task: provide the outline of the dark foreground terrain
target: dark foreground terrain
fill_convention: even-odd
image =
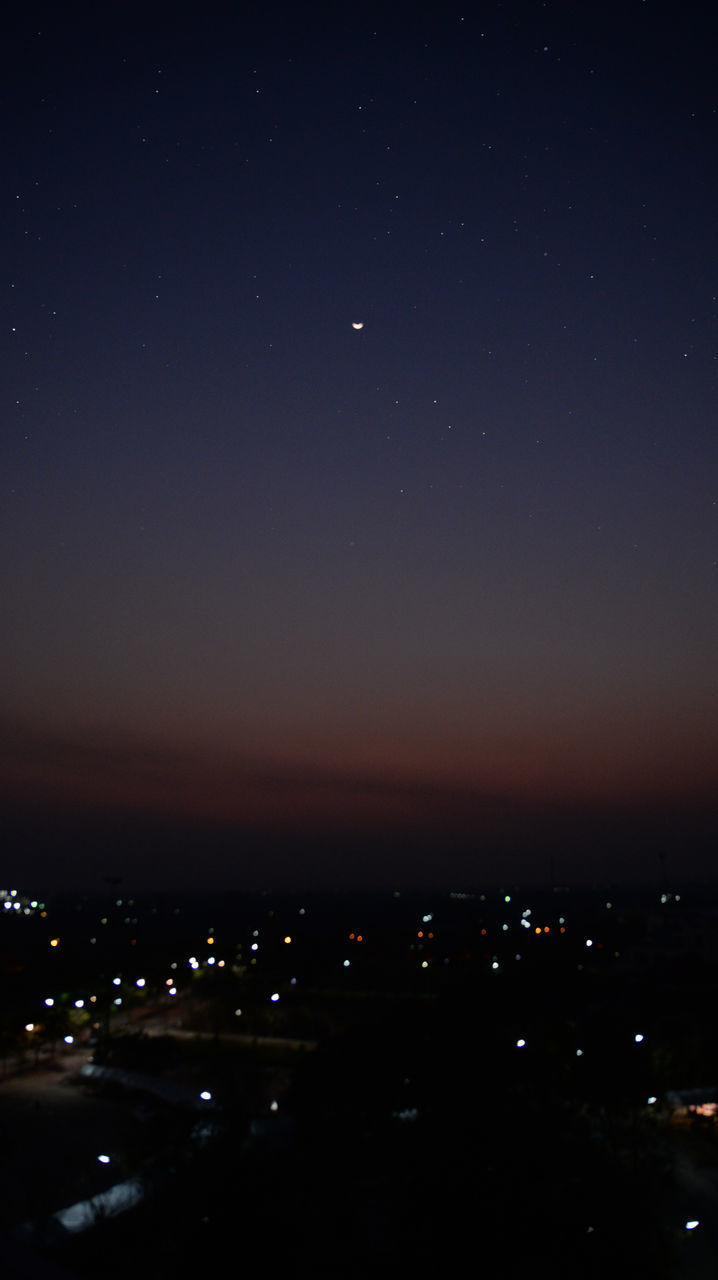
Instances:
[[[483,895],[388,895],[380,899],[251,897],[199,902],[81,900],[6,911],[0,916],[4,1023],[0,1094],[2,1225],[17,1274],[123,1275],[138,1264],[189,1277],[227,1262],[279,1274],[300,1268],[325,1276],[396,1275],[427,1268],[458,1276],[466,1264],[516,1277],[539,1265],[557,1276],[698,1276],[714,1274],[718,1153],[712,1114],[677,1116],[667,1094],[718,1081],[718,1042],[708,1010],[717,974],[712,909],[704,894],[585,894],[494,891]],[[114,1217],[98,1195],[132,1178],[141,1189],[132,1210]],[[95,1197],[85,1231],[69,1232],[56,1212]]]

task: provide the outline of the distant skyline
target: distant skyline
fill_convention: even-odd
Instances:
[[[162,7],[15,13],[3,48],[5,99],[3,430],[2,787],[14,876],[94,878],[110,851],[119,874],[189,883],[201,869],[215,884],[440,883],[543,874],[552,848],[565,879],[649,876],[660,851],[689,875],[712,875],[718,828],[718,510],[715,16],[700,5],[660,8],[632,0],[588,13],[570,4],[367,6],[342,14],[315,4],[186,16]]]

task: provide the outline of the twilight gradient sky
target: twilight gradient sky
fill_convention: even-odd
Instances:
[[[564,877],[640,873],[662,847],[684,871],[710,871],[718,772],[717,105],[714,22],[705,5],[621,2],[327,7],[308,4],[197,8],[52,8],[12,19],[4,43],[3,326],[3,797],[14,846],[7,865],[16,878],[91,878],[110,868],[151,881],[191,879],[199,848],[203,875],[218,883],[447,881],[543,871],[547,851],[557,850]]]

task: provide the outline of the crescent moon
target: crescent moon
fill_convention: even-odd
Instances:
[[[363,322],[352,322],[352,328],[355,330],[361,330],[363,327]]]

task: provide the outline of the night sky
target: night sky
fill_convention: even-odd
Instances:
[[[5,869],[12,879],[98,880],[108,871],[156,884],[446,883],[546,873],[552,856],[563,879],[655,874],[659,851],[677,872],[711,874],[718,768],[717,87],[713,6],[625,1],[619,4],[538,3],[321,6],[162,6],[23,9],[3,35],[2,625],[3,802],[11,838]]]

